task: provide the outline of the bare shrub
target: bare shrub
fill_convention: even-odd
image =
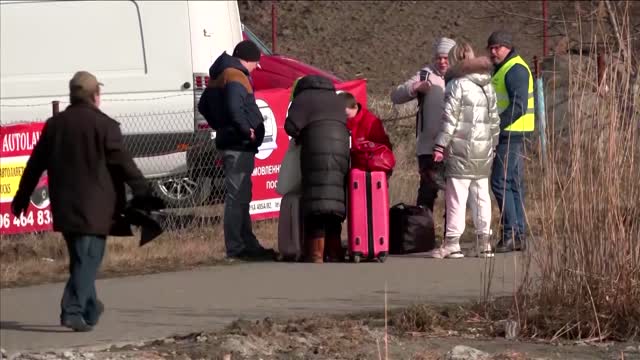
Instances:
[[[602,24],[592,35],[591,48],[587,55],[556,57],[547,79],[547,95],[549,99],[548,162],[535,164],[528,175],[530,193],[536,194],[529,203],[527,217],[532,226],[530,235],[535,235],[533,257],[535,270],[520,289],[518,299],[520,306],[513,316],[519,319],[525,334],[554,338],[562,337],[578,339],[629,339],[640,333],[640,163],[640,150],[638,132],[638,114],[634,106],[634,77],[638,75],[628,56],[615,66],[608,65],[602,84],[597,82],[596,54],[603,51],[622,59],[615,33],[610,35]],[[629,38],[629,16],[623,3],[621,12],[613,15],[620,25],[621,38]],[[565,99],[561,98],[563,87],[566,91]],[[535,152],[532,157],[539,158]]]

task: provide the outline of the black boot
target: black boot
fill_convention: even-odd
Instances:
[[[524,237],[519,237],[515,238],[511,237],[512,238],[503,239],[499,241],[496,245],[495,250],[496,253],[506,253],[516,251],[524,251],[526,248],[526,243]]]
[[[507,238],[509,239],[504,239],[498,242],[495,247],[495,252],[498,253],[506,253],[515,251],[519,250],[516,247],[515,241],[511,238]]]
[[[524,235],[520,235],[516,237],[515,244],[516,251],[525,251],[527,247],[527,243],[526,239]]]
[[[90,331],[94,328],[87,324],[81,316],[75,315],[76,316],[71,316],[61,319],[61,325],[65,327],[69,328],[77,332],[86,332]]]

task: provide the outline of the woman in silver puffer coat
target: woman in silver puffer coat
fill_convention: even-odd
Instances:
[[[442,130],[436,138],[434,152],[434,161],[441,161],[447,153],[445,170],[446,182],[445,198],[446,204],[446,234],[443,246],[430,252],[430,257],[441,258],[464,258],[460,248],[459,241],[465,229],[465,216],[467,200],[470,196],[477,239],[476,254],[480,257],[492,257],[493,253],[490,242],[491,204],[489,188],[489,178],[491,174],[494,151],[498,141],[500,119],[497,111],[496,94],[491,82],[491,63],[481,58],[474,59],[473,50],[469,44],[462,43],[453,47],[449,54],[450,69],[447,75],[450,79],[446,86]]]

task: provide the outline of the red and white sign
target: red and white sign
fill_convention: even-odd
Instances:
[[[289,138],[284,129],[284,125],[290,101],[291,89],[271,89],[255,92],[256,100],[265,120],[265,138],[255,158],[255,167],[252,176],[252,201],[250,205],[251,219],[256,220],[273,218],[279,215],[281,196],[276,191],[277,181],[281,164],[289,144]],[[353,94],[360,104],[367,104],[366,80],[354,80],[336,85],[336,91],[347,91]]]
[[[28,159],[39,138],[44,123],[30,123],[5,126],[0,127],[0,234],[12,234],[25,232],[46,231],[52,229],[52,219],[46,173],[42,176],[31,197],[31,201],[26,212],[19,217],[15,217],[11,212],[11,202],[17,191],[20,180]]]

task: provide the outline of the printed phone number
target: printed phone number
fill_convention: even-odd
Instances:
[[[50,210],[39,210],[37,211],[30,211],[26,216],[23,212],[20,217],[15,217],[8,213],[3,214],[0,220],[0,229],[4,228],[17,227],[28,227],[36,226],[49,225],[52,221]]]

